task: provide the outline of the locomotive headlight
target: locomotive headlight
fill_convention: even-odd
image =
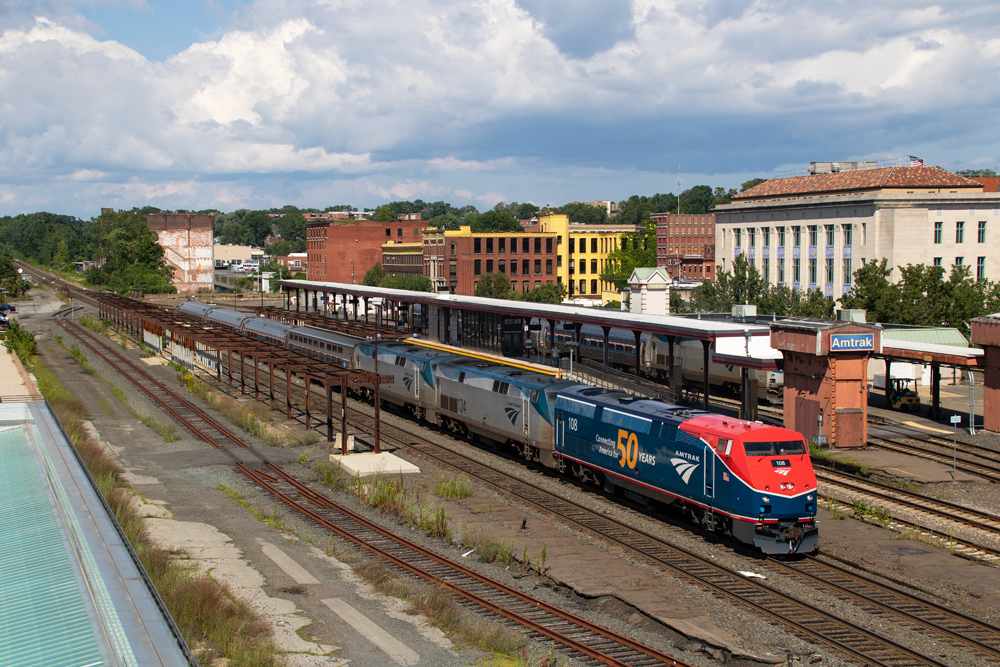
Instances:
[[[811,501],[812,499],[813,501],[813,496],[814,495],[811,494],[807,495],[807,500]]]
[[[784,490],[786,489],[786,485],[785,483],[781,483],[780,486],[780,490]]]
[[[790,482],[788,483],[787,484],[787,489],[791,491],[791,489],[792,491],[795,487],[794,483]]]
[[[770,502],[770,498],[767,496],[763,496],[762,499],[763,502],[766,503]]]

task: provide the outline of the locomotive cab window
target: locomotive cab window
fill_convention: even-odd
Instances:
[[[770,442],[743,442],[745,451],[748,456],[771,456],[795,454],[804,454],[805,452],[803,441],[786,441]]]

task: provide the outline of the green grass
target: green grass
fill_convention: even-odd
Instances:
[[[277,503],[273,503],[270,511],[264,511],[256,507],[234,490],[228,487],[224,484],[219,484],[217,489],[223,492],[238,505],[247,509],[250,514],[261,521],[280,531],[294,535],[297,535],[295,528],[287,525],[281,519]]]
[[[854,501],[852,508],[855,518],[870,523],[886,528],[890,525],[892,518],[891,514],[886,508],[882,506],[863,499],[859,499]]]
[[[98,486],[189,645],[196,648],[201,664],[208,664],[225,657],[233,667],[274,667],[282,662],[273,644],[271,628],[246,603],[234,596],[225,584],[181,564],[176,554],[164,548],[150,538],[132,500],[132,492],[121,478],[122,470],[108,455],[102,446],[87,435],[82,423],[88,419],[83,402],[71,394],[41,361],[35,359],[34,370],[38,384],[75,448],[97,482]]]
[[[449,478],[442,474],[434,491],[434,495],[444,498],[455,499],[463,499],[473,496],[471,485],[468,479],[464,474],[454,477]]]
[[[857,472],[868,473],[871,469],[859,460],[843,456],[834,455],[830,450],[823,448],[811,441],[809,445],[810,458],[819,459],[854,468]]]

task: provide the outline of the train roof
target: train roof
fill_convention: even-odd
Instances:
[[[571,400],[608,408],[646,418],[671,423],[680,423],[696,417],[708,416],[712,413],[665,402],[661,399],[637,397],[622,391],[584,385],[577,385],[561,391],[560,396]]]
[[[185,315],[199,319],[204,320],[209,311],[217,307],[218,306],[205,304],[197,301],[186,301],[181,303],[178,310]]]
[[[290,332],[320,340],[335,342],[342,345],[348,345],[355,346],[365,341],[367,339],[314,326],[304,325],[292,327]]]
[[[786,433],[793,439],[800,439],[804,436],[799,433],[779,426],[775,426],[758,422],[753,422],[717,414],[702,413],[689,421],[688,426],[715,431],[729,431],[735,436],[741,436],[760,431],[778,431]]]
[[[228,325],[234,327],[238,330],[245,320],[254,316],[249,314],[223,308],[216,307],[209,310],[205,317],[205,321]]]
[[[453,357],[455,358],[440,362],[439,367],[450,369],[454,372],[464,372],[483,377],[487,377],[519,386],[544,390],[554,388],[560,389],[578,384],[572,381],[560,379],[553,376],[477,359]]]
[[[295,326],[267,318],[258,316],[247,320],[244,324],[244,330],[251,333],[269,336],[275,338],[285,339],[286,334]]]
[[[428,361],[432,361],[436,359],[443,359],[456,356],[453,354],[431,348],[424,348],[404,343],[387,342],[379,344],[379,354],[380,358],[385,354],[391,354],[401,356],[411,360]],[[371,355],[374,351],[374,342],[370,340],[366,340],[358,346],[364,355]]]

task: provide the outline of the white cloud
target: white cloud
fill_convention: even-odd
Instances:
[[[0,16],[0,176],[17,182],[0,195],[4,211],[21,210],[39,200],[52,180],[50,210],[108,196],[150,201],[209,200],[220,206],[326,192],[354,196],[353,200],[450,196],[491,205],[490,198],[551,200],[542,187],[583,200],[606,196],[581,189],[611,178],[606,189],[628,188],[631,170],[672,172],[681,160],[706,172],[728,173],[800,160],[899,150],[899,146],[935,144],[969,148],[968,159],[982,159],[1000,139],[1000,132],[984,121],[998,102],[999,10],[988,5],[946,7],[929,1],[806,3],[785,0],[637,0],[608,9],[590,4],[580,19],[561,21],[563,0],[389,0],[375,1],[258,0],[234,13],[231,30],[158,63],[113,40],[97,40],[85,31],[86,21],[62,4],[19,0],[18,11]],[[290,173],[335,184],[325,189],[313,181],[287,185]],[[228,179],[216,197],[207,178]],[[672,176],[660,174],[660,191],[671,190]],[[268,192],[256,192],[249,182],[267,183]]]

